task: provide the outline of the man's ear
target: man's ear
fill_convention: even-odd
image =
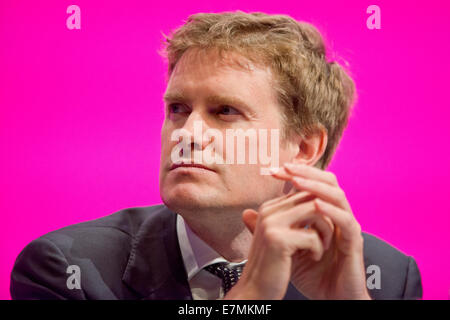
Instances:
[[[300,163],[313,166],[317,163],[325,151],[327,145],[328,139],[327,130],[323,125],[319,125],[314,131],[307,136],[296,136],[296,142],[298,149],[295,149],[298,151],[293,160],[294,163]]]

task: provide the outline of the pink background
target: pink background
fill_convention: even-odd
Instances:
[[[0,8],[0,210],[2,229],[0,236],[0,298],[9,299],[9,275],[16,257],[26,244],[43,234],[70,224],[97,218],[127,207],[159,203],[158,173],[165,67],[157,53],[162,31],[166,33],[193,13],[237,10],[288,14],[297,19],[312,22],[324,33],[332,49],[349,62],[358,88],[359,98],[346,133],[330,168],[337,175],[364,230],[379,236],[416,259],[422,274],[425,299],[448,299],[450,286],[449,223],[450,210],[448,184],[450,178],[449,121],[449,50],[450,4],[446,1],[312,1],[227,1],[223,3],[208,1],[126,1],[119,3],[108,1],[33,1],[1,0]],[[68,30],[66,26],[66,7],[76,3],[81,9],[81,30]],[[375,3],[381,7],[381,30],[368,30],[366,7]]]

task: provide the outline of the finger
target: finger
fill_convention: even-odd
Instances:
[[[292,174],[287,172],[285,168],[284,167],[280,167],[275,170],[272,170],[270,171],[273,177],[278,178],[278,179],[287,181],[291,180],[292,176]]]
[[[324,247],[317,231],[313,229],[289,229],[283,231],[283,236],[288,242],[288,244],[292,246],[294,253],[298,250],[307,250],[311,252],[313,260],[318,261],[322,258],[324,251]]]
[[[334,225],[329,217],[323,215],[317,212],[313,212],[315,213],[309,218],[300,222],[292,224],[292,227],[297,228],[305,228],[306,225],[310,229],[317,230],[319,234],[323,244],[325,250],[329,249],[333,239],[334,229]]]
[[[285,163],[284,166],[271,171],[272,176],[278,179],[282,180],[287,181],[291,180],[293,176],[300,176],[309,179],[320,181],[331,185],[338,186],[337,177],[331,172],[327,171],[314,167],[302,164]]]
[[[351,211],[350,205],[349,205],[344,193],[343,190],[336,186],[332,186],[328,184],[314,180],[305,179],[297,176],[292,178],[292,182],[295,188],[301,191],[305,191],[315,195],[326,202],[329,202],[345,210]]]
[[[314,200],[317,210],[331,219],[334,224],[340,228],[342,238],[347,241],[352,241],[361,237],[361,229],[355,218],[348,212],[329,203],[324,202],[320,199],[316,199]]]
[[[288,174],[302,177],[308,179],[319,181],[333,186],[338,186],[337,178],[332,172],[323,170],[309,165],[303,164],[285,163],[284,165],[285,171],[280,170],[281,174],[285,175]]]
[[[279,197],[269,200],[265,202],[264,202],[262,206],[269,207],[274,204],[278,203],[290,197],[296,192],[299,192],[293,188],[295,192],[293,193],[289,193]]]
[[[318,231],[323,243],[324,249],[327,250],[330,248],[332,240],[333,240],[334,229],[334,225],[329,217],[324,216],[316,215],[312,221],[311,220],[311,225],[310,225],[312,229],[316,229]]]
[[[273,177],[276,179],[286,181],[285,189],[288,190],[287,195],[297,192],[298,191],[294,188],[293,188],[291,180],[292,176],[291,174],[286,173],[285,169],[281,167],[282,168],[276,168],[276,170],[271,170],[272,177]]]
[[[275,213],[284,211],[296,206],[301,203],[309,201],[316,197],[310,193],[306,192],[295,192],[297,193],[290,194],[283,198],[278,201],[272,202],[269,204],[263,204],[260,208],[260,212],[262,217],[266,217]]]
[[[242,218],[244,223],[251,233],[254,233],[255,228],[258,217],[258,212],[252,209],[247,209],[243,211]]]
[[[318,212],[314,201],[308,201],[281,213],[270,216],[266,218],[266,223],[269,224],[295,228],[301,228],[307,225],[309,225],[318,231],[324,244],[325,249],[328,249],[332,239],[333,238],[334,226],[330,218],[323,216]]]
[[[296,205],[285,210],[280,211],[279,213],[270,215],[265,218],[268,224],[275,224],[279,226],[289,227],[298,226],[306,226],[318,213],[314,199],[306,202]]]

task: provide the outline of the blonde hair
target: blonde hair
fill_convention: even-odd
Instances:
[[[169,36],[164,35],[163,48],[160,52],[168,61],[168,73],[169,77],[183,54],[190,48],[207,49],[219,49],[219,53],[231,51],[239,53],[254,62],[270,67],[274,73],[275,89],[278,101],[284,108],[282,118],[286,124],[285,137],[292,131],[305,137],[312,133],[320,126],[326,128],[328,139],[327,147],[315,166],[325,169],[329,164],[348,122],[351,107],[355,98],[355,86],[351,78],[337,62],[327,62],[324,40],[318,30],[310,24],[297,21],[286,15],[269,15],[261,12],[247,13],[238,11],[218,13],[200,13],[189,16],[185,24],[177,29]]]

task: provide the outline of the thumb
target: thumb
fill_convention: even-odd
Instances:
[[[258,212],[252,209],[246,209],[243,211],[242,218],[244,223],[251,233],[253,233],[255,229],[258,216]]]

